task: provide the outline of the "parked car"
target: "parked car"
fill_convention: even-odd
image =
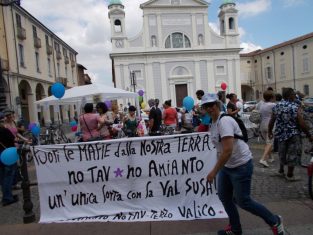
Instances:
[[[255,109],[257,102],[258,101],[248,101],[244,103],[243,107],[243,111],[246,112],[250,112],[254,109]]]

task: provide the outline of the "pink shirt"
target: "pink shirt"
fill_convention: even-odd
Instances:
[[[82,132],[83,136],[83,141],[87,141],[89,138],[94,137],[99,137],[100,134],[98,130],[98,114],[90,113],[85,114],[81,115],[79,119]],[[87,123],[87,127],[86,125]],[[89,127],[89,131],[88,129]]]

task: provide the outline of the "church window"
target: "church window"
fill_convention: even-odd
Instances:
[[[270,67],[266,67],[265,70],[265,74],[267,79],[270,80],[272,79],[272,68]]]
[[[114,28],[115,32],[122,32],[121,23],[122,22],[118,19],[114,21]]]
[[[234,30],[235,28],[234,18],[230,17],[229,20],[229,28],[230,30]]]
[[[303,63],[302,72],[304,73],[308,73],[309,71],[309,59],[310,58],[307,57],[303,58],[302,65]]]
[[[169,35],[166,40],[165,43],[165,48],[190,48],[191,46],[191,45],[190,41],[188,37],[182,33],[174,33],[170,35]]]

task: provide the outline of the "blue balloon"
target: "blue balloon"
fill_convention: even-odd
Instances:
[[[194,106],[194,101],[192,97],[188,96],[184,98],[183,101],[183,105],[187,111],[193,110],[192,109]]]
[[[17,152],[17,148],[15,147],[11,147],[6,149],[1,153],[0,157],[1,161],[4,165],[5,165],[9,166],[15,164],[19,158],[19,156]]]
[[[31,131],[34,136],[38,137],[40,133],[40,127],[37,125],[36,125],[32,127]]]
[[[55,83],[51,88],[51,91],[54,96],[59,99],[60,99],[64,96],[65,92],[65,86],[64,88],[63,84],[59,83]]]
[[[77,122],[75,121],[71,121],[70,123],[70,127],[77,126]]]

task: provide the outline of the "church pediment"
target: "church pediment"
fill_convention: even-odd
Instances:
[[[180,6],[187,7],[208,7],[209,4],[205,1],[201,0],[150,0],[140,5],[140,8],[147,8],[154,7],[152,8],[159,7],[176,7]]]

